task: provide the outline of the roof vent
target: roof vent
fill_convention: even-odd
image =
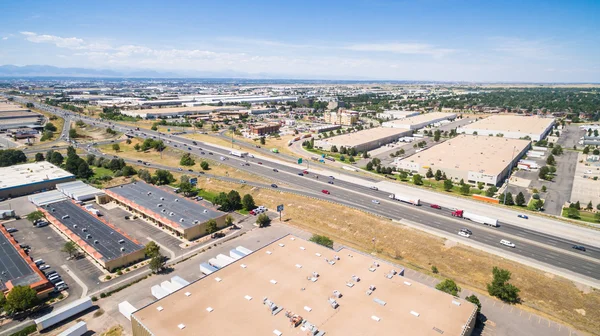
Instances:
[[[461,303],[455,300],[453,300],[452,303],[457,306],[460,306],[461,304]]]
[[[273,284],[277,284],[277,281],[275,280],[270,280],[270,283]]]
[[[209,210],[205,209],[204,208],[203,213],[207,213],[208,211]]]
[[[182,218],[180,218],[179,222],[184,222],[184,219]]]
[[[126,248],[122,247],[119,249],[123,252],[126,250],[124,249]]]
[[[241,264],[240,267],[245,268],[248,266],[245,264]]]
[[[159,306],[156,308],[159,312],[163,310],[165,309],[161,306]]]
[[[162,207],[162,204],[157,204],[157,207]]]
[[[281,248],[282,247],[286,246],[282,243],[278,244]]]
[[[94,244],[98,244],[100,242],[98,240],[94,240]]]
[[[191,293],[189,292],[185,292],[185,294],[184,292],[185,296],[189,297],[190,295],[191,297]]]
[[[76,228],[79,226],[76,224],[75,223],[73,227]]]
[[[179,324],[178,327],[181,331],[182,330],[186,327],[184,324]]]
[[[218,277],[217,278],[216,276],[215,281],[220,282],[222,281],[222,279]]]
[[[87,239],[91,239],[93,237],[89,234],[87,235],[86,236]]]
[[[160,197],[160,200],[164,200],[164,197]]]
[[[410,313],[415,316],[418,317],[420,316],[420,314],[414,311],[411,311]]]
[[[87,228],[82,228],[82,232],[87,232]]]
[[[249,301],[252,300],[252,297],[248,295],[245,295],[244,298]]]
[[[175,202],[178,202],[180,200],[176,199],[175,198]]]
[[[370,317],[372,318],[372,319],[378,322],[382,319],[374,315]]]
[[[214,309],[212,307],[208,307],[205,309],[209,312],[212,312]]]

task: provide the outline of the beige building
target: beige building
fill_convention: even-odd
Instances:
[[[330,151],[332,146],[336,146],[338,149],[343,146],[349,149],[354,148],[360,152],[371,150],[392,142],[403,136],[412,135],[412,131],[403,129],[385,128],[378,127],[344,134],[321,140],[315,140],[315,147]]]
[[[457,133],[473,134],[483,136],[487,136],[491,135],[496,136],[500,134],[506,138],[518,139],[528,137],[532,140],[537,141],[541,140],[551,131],[555,121],[553,118],[543,118],[535,116],[499,115],[494,115],[468,124],[457,129]]]
[[[461,135],[424,150],[404,159],[397,159],[393,162],[399,169],[425,175],[430,167],[434,174],[438,169],[446,174],[446,176],[456,182],[462,180],[472,183],[482,182],[488,185],[497,185],[503,182],[508,175],[511,166],[515,166],[520,158],[524,155],[530,147],[530,142],[525,140],[511,139],[499,137]]]
[[[456,113],[431,112],[417,115],[397,120],[385,122],[382,123],[382,126],[388,128],[398,128],[402,129],[415,130],[420,129],[429,125],[444,121],[456,119]]]
[[[327,123],[332,124],[349,126],[353,125],[357,123],[359,118],[359,113],[355,111],[347,110],[340,110],[336,112],[324,112],[324,121]]]
[[[43,161],[33,163],[21,164],[0,168],[0,198],[15,197],[30,194],[36,192],[50,190],[55,188],[56,184],[76,180],[74,175],[48,162]]]
[[[347,248],[336,251],[294,236],[288,235],[159,300],[142,307],[131,315],[133,336],[260,335],[322,335],[333,336],[376,335],[403,335],[408,336],[471,335],[476,320],[477,308],[474,304],[403,277],[403,268]]]

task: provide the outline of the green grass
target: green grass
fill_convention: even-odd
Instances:
[[[109,169],[101,167],[99,167],[91,166],[91,167],[94,172],[94,177],[99,178],[105,176],[114,176],[114,172]]]
[[[249,213],[249,211],[245,209],[239,209],[241,210],[237,210],[237,212],[243,215],[248,215]]]
[[[349,160],[350,155],[330,152],[323,151],[318,149],[308,149],[304,146],[303,149],[309,152],[316,154],[320,156],[324,154],[327,156],[333,157],[336,161],[346,164],[353,164]],[[359,155],[355,156],[355,161],[361,160],[360,159]],[[340,160],[341,155],[345,156],[345,161]]]
[[[568,208],[563,208],[561,215],[563,217],[571,219],[578,220],[591,223],[596,223],[597,225],[598,221],[595,218],[595,214],[587,211],[579,210],[580,216],[580,218],[571,218],[567,216],[567,214]]]
[[[11,336],[24,336],[29,335],[37,331],[37,329],[35,325],[30,325],[10,335]]]
[[[202,197],[206,200],[214,203],[214,199],[217,197],[218,193],[214,192],[210,192],[202,189],[198,189],[197,192],[197,196],[201,196]]]

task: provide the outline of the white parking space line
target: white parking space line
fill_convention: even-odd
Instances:
[[[60,267],[66,271],[68,275],[74,279],[82,288],[82,291],[81,298],[83,298],[87,296],[88,289],[87,285],[72,272],[67,265],[61,265]]]

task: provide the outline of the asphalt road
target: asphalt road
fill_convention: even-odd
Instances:
[[[451,217],[449,209],[436,210],[432,208],[426,203],[419,207],[389,200],[388,193],[353,183],[339,180],[332,180],[334,184],[328,184],[329,177],[312,174],[305,176],[298,176],[304,168],[295,168],[265,159],[239,158],[230,155],[227,150],[196,141],[199,145],[193,145],[192,140],[171,135],[161,135],[162,138],[168,138],[172,142],[167,146],[172,146],[178,142],[187,146],[177,147],[200,157],[206,157],[214,160],[221,156],[230,158],[221,163],[278,181],[302,188],[294,192],[318,198],[325,199],[380,215],[384,217],[398,220],[405,219],[450,233],[457,233],[460,228],[469,227],[473,233],[471,239],[498,249],[500,239],[507,239],[517,244],[514,249],[506,247],[506,252],[570,271],[592,278],[600,280],[600,249],[588,246],[586,253],[571,249],[576,242],[526,229],[507,223],[499,223],[500,227],[492,228],[466,220],[461,220]],[[123,132],[133,131],[136,136],[144,137],[151,136],[158,137],[158,132],[148,130],[134,131],[132,127],[116,125],[112,122],[100,122],[96,119],[81,117],[84,121],[100,123],[106,126],[110,125]],[[324,189],[330,191],[330,195],[319,192]],[[375,198],[380,204],[372,203]],[[236,181],[236,179],[224,178],[222,179]],[[201,151],[207,153],[202,156]],[[209,152],[215,153],[209,156]],[[278,172],[272,171],[277,168]]]

